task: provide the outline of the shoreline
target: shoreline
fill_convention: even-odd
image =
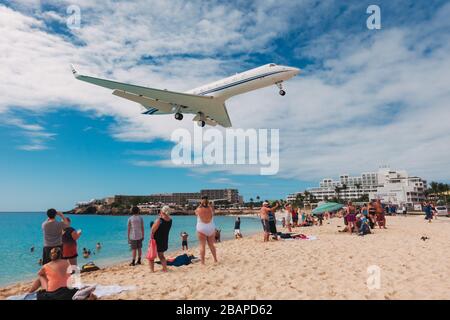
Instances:
[[[97,266],[101,266],[101,269],[95,272],[98,272],[115,267],[120,266],[128,266],[129,261],[131,258],[131,252],[130,257],[126,258],[109,258],[104,260],[110,260],[106,262],[97,263],[93,261]],[[4,290],[8,290],[12,287],[18,286],[22,287],[26,285],[30,286],[35,277],[30,276],[30,278],[19,281],[13,281],[10,283],[4,284],[0,284],[0,301],[1,299],[2,293]],[[166,251],[165,254],[166,258],[179,255],[185,253],[193,254],[189,251],[194,251],[198,252],[198,239],[195,240],[195,245],[187,251],[182,251],[182,249],[174,249]],[[229,241],[235,240],[234,235],[226,236],[221,235],[221,243]],[[143,242],[142,255],[142,259],[145,260],[145,255],[147,248],[147,244]],[[249,232],[248,237],[252,237],[261,232],[261,231],[254,230]],[[87,261],[84,263],[79,264],[80,269],[81,266],[92,261]],[[79,257],[82,258],[81,254]]]
[[[338,300],[345,299],[370,300],[377,299],[449,299],[450,283],[446,281],[450,262],[450,218],[440,217],[431,223],[418,216],[387,216],[387,230],[376,228],[372,234],[363,237],[337,232],[343,228],[342,219],[324,220],[324,226],[297,228],[293,232],[316,236],[318,240],[282,240],[263,243],[261,232],[236,240],[224,240],[217,245],[219,263],[213,264],[211,254],[207,250],[205,267],[197,263],[179,267],[169,267],[169,273],[160,272],[162,266],[156,265],[156,273],[150,273],[146,260],[142,266],[130,267],[125,263],[117,264],[95,272],[82,274],[82,282],[108,285],[135,286],[135,290],[123,292],[103,299],[153,299],[213,299],[222,300],[273,299],[277,300],[328,299]],[[8,296],[22,293],[30,284],[22,283],[0,288],[0,300]],[[380,288],[369,288],[367,284],[369,275],[368,270],[374,266],[380,269]],[[191,248],[188,252],[198,257],[198,246]],[[166,256],[177,256],[182,250],[175,250]],[[422,236],[429,237],[425,242]]]

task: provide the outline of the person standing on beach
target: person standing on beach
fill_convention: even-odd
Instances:
[[[77,265],[77,259],[78,255],[77,250],[77,241],[81,235],[81,230],[77,231],[72,227],[70,226],[71,220],[67,218],[68,223],[66,228],[64,229],[62,237],[63,250],[62,251],[62,258],[69,261],[71,265]]]
[[[270,232],[269,215],[271,211],[271,210],[275,210],[279,207],[278,201],[272,209],[269,207],[269,203],[266,201],[264,201],[260,210],[260,218],[262,223],[264,234],[263,242],[268,242],[269,240]]]
[[[292,209],[291,213],[292,217],[293,227],[297,227],[298,226],[298,222],[299,212],[298,214],[299,209]]]
[[[180,233],[180,235],[182,242],[182,250],[185,251],[183,250],[188,250],[188,244],[187,239],[188,241],[188,235],[189,237],[188,233],[187,233],[183,231],[183,232]]]
[[[162,266],[162,271],[167,273],[167,261],[163,253],[168,250],[168,244],[169,234],[172,224],[172,219],[170,216],[170,206],[163,206],[160,212],[159,218],[157,218],[152,226],[151,232],[152,234],[152,238],[155,240],[157,248],[157,254]],[[154,261],[149,260],[151,271],[154,272]]]
[[[369,221],[369,225],[371,229],[374,229],[376,224],[376,210],[373,199],[372,201],[369,202],[367,206]]]
[[[428,220],[429,223],[431,223],[433,218],[433,208],[431,202],[426,202],[423,210],[425,213],[425,219]]]
[[[144,223],[143,218],[139,215],[140,211],[139,207],[135,206],[131,209],[132,215],[128,220],[128,234],[127,232],[128,238],[128,242],[130,245],[132,252],[132,261],[129,266],[141,265],[142,247],[142,242],[144,238]],[[138,253],[138,258],[136,262],[136,252]]]
[[[380,229],[382,228],[387,229],[386,226],[385,210],[384,210],[382,205],[380,199],[377,199],[374,206],[375,208],[376,213],[376,217],[377,223]]]
[[[276,217],[275,213],[277,207],[279,207],[272,203],[272,207],[276,207],[276,208],[271,208],[273,209],[269,211],[268,216],[270,233],[272,234],[272,239],[277,240],[278,240],[278,235],[276,225]],[[277,203],[278,205],[278,202]]]
[[[290,204],[286,204],[285,209],[286,214],[285,221],[286,226],[288,230],[288,232],[292,232],[292,222],[291,224],[292,218],[292,206]]]
[[[357,230],[356,229],[356,210],[351,201],[349,201],[347,207],[347,211],[346,218],[348,230],[350,234],[353,232],[353,229]]]
[[[242,234],[240,230],[240,228],[241,222],[240,217],[236,217],[234,228],[234,235],[236,239],[241,238],[242,238]]]
[[[200,244],[200,254],[201,262],[204,266],[205,262],[205,256],[206,244],[207,242],[215,262],[217,262],[216,249],[214,244],[216,231],[215,225],[213,220],[214,210],[213,206],[209,202],[207,196],[202,196],[201,202],[199,206],[195,211],[197,218],[197,224],[196,226],[197,234]]]
[[[47,216],[48,218],[42,225],[44,240],[42,263],[45,264],[51,261],[50,253],[52,249],[58,247],[62,252],[62,235],[63,231],[68,225],[68,221],[66,217],[61,213],[52,208],[47,210]],[[58,215],[62,221],[55,220]]]

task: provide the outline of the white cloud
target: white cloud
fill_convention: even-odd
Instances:
[[[56,5],[79,4],[82,11],[82,28],[74,31],[73,39],[54,34],[48,28],[47,21],[63,21],[62,12],[39,13],[39,1],[14,3],[26,15],[0,5],[0,56],[2,60],[0,67],[0,113],[19,107],[37,111],[69,105],[100,115],[113,115],[117,121],[110,133],[117,139],[129,141],[150,141],[169,138],[172,131],[180,126],[192,130],[189,117],[181,123],[172,120],[172,116],[143,116],[136,104],[112,96],[108,90],[75,81],[67,65],[74,63],[84,72],[154,87],[184,90],[224,76],[233,69],[244,68],[247,62],[232,60],[231,55],[270,52],[273,39],[288,31],[294,22],[309,28],[318,26],[322,18],[331,16],[336,8],[328,3],[315,7],[309,1],[293,4],[289,2],[279,5],[279,1],[245,2],[243,9],[224,3],[170,1],[133,2],[49,1]],[[375,169],[382,164],[389,164],[432,179],[450,180],[449,160],[450,115],[449,102],[450,38],[448,17],[450,9],[448,4],[429,20],[409,27],[386,27],[372,33],[347,34],[337,29],[299,47],[298,53],[321,62],[316,65],[306,66],[304,74],[286,83],[287,97],[278,97],[276,88],[268,88],[231,99],[228,104],[233,126],[247,128],[280,128],[280,176],[284,177],[311,180],[344,172],[354,173]],[[217,170],[237,174],[256,172],[235,166],[194,168],[206,172]],[[135,162],[135,165],[172,165],[167,161]],[[154,64],[139,64],[144,55],[153,60]],[[302,21],[298,22],[298,12],[302,12]]]
[[[33,124],[27,123],[21,119],[6,114],[0,115],[0,125],[17,127],[19,129],[20,137],[19,139],[22,143],[15,147],[19,150],[28,151],[39,151],[49,149],[48,142],[54,138],[56,134],[45,131],[45,127],[40,124]],[[22,144],[24,140],[26,144]]]

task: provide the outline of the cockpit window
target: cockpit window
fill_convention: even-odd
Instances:
[[[270,62],[269,67],[273,67],[277,65],[273,63],[271,63]]]

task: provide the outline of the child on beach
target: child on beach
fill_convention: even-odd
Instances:
[[[216,243],[222,242],[221,241],[221,229],[215,229],[215,239]]]
[[[188,250],[188,241],[187,243],[188,237],[189,235],[185,232],[184,231],[180,233],[180,235],[182,242],[182,248],[183,252],[184,250]]]

